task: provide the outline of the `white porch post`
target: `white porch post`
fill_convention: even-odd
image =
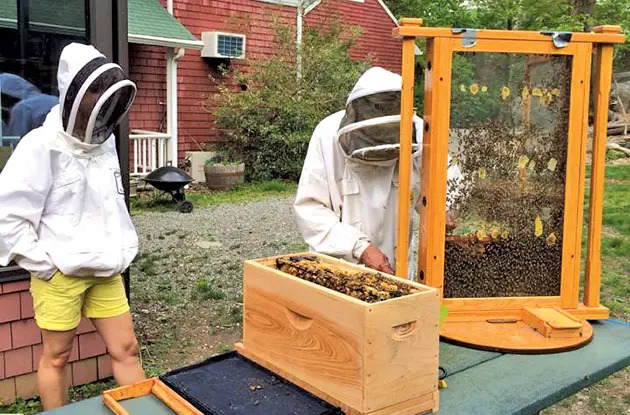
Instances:
[[[168,144],[167,158],[171,163],[171,165],[177,167],[178,163],[177,115],[177,63],[175,59],[175,52],[174,48],[167,48],[167,52],[166,67],[167,71],[166,76],[166,105],[167,115],[166,119],[167,129],[167,133],[170,137]]]
[[[176,52],[175,48],[168,47],[166,57],[166,97],[167,115],[166,119],[167,129],[167,133],[170,137],[167,150],[167,158],[171,163],[172,166],[177,167],[178,163],[178,100],[177,65],[177,61],[183,57],[186,49],[178,48]],[[167,11],[173,16],[173,0],[167,0]]]

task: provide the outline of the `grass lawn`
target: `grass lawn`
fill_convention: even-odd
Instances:
[[[276,196],[287,196],[295,193],[297,189],[297,184],[278,181],[268,181],[259,183],[242,185],[230,191],[209,191],[204,188],[196,187],[186,191],[186,199],[192,203],[194,209],[207,207],[225,203],[237,203],[254,201]],[[177,210],[177,203],[173,202],[172,197],[156,190],[154,190],[131,200],[131,215],[141,214],[146,211],[156,211],[161,212]],[[147,189],[152,188],[147,185]]]
[[[602,241],[602,283],[601,298],[604,305],[610,308],[612,317],[630,322],[630,165],[607,166]],[[630,367],[543,411],[544,415],[628,415],[630,406]],[[215,354],[227,351],[234,340],[240,337],[240,329],[237,323],[242,315],[239,307],[232,305],[239,302],[239,292],[230,293],[234,300],[229,307],[223,289],[218,290],[204,280],[198,280],[196,286],[192,288],[198,298],[193,299],[203,305],[214,303],[218,305],[214,315],[218,320],[212,334],[215,344],[208,348]],[[192,201],[195,209],[226,203],[240,203],[272,197],[288,197],[296,191],[296,185],[278,182],[268,182],[260,184],[244,185],[231,192],[204,192],[193,189],[187,192],[187,199]],[[188,348],[187,342],[173,338],[178,321],[170,321],[174,331],[166,330],[156,343],[142,345],[142,354],[146,372],[150,376],[160,375],[173,361],[164,361],[167,351],[177,348]],[[145,197],[132,201],[132,214],[137,215],[147,211],[169,211],[177,208],[169,197]],[[72,400],[78,400],[97,395],[114,384],[110,381],[91,384],[73,388],[70,395]],[[0,413],[36,413],[40,408],[39,401],[35,399],[28,401],[20,401],[8,407],[0,407]],[[136,262],[134,272],[145,277],[158,274],[160,263],[141,255]],[[156,294],[152,301],[157,301],[165,307],[174,301],[173,309],[182,308],[168,295],[163,300]],[[240,265],[231,262],[223,265],[223,272],[240,273]],[[270,239],[269,244],[277,244],[279,248],[288,252],[294,249]],[[586,252],[586,228],[585,224],[582,257]],[[585,218],[588,213],[588,206],[586,202]],[[157,319],[153,324],[159,329]],[[137,297],[143,293],[133,293]],[[170,290],[160,289],[166,293]]]

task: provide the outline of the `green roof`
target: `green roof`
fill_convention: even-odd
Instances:
[[[85,35],[86,16],[84,8],[85,2],[77,0],[57,2],[54,7],[50,7],[50,0],[29,0],[29,28],[30,30],[73,35]],[[0,28],[17,29],[17,0],[0,0]]]
[[[203,44],[193,35],[173,16],[160,4],[158,0],[128,0],[128,24],[129,42],[135,43],[175,47],[201,48]]]
[[[192,34],[156,0],[128,0],[128,30],[129,42],[134,43],[174,47],[200,48],[204,45]],[[82,0],[75,0],[57,1],[54,7],[50,7],[50,0],[29,0],[30,22],[30,29],[62,34],[79,35],[85,35],[86,12],[82,6],[86,3]],[[17,0],[0,0],[0,28],[17,29]]]

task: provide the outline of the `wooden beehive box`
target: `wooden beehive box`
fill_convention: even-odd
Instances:
[[[348,414],[418,414],[437,410],[438,350],[439,338],[438,331],[439,299],[437,289],[404,280],[415,289],[417,293],[374,303],[368,303],[279,271],[275,266],[277,257],[244,262],[244,316],[243,343],[235,345],[240,353],[293,382],[321,398],[340,407]],[[319,254],[300,254],[314,256],[322,262],[352,271],[369,272],[366,268]],[[399,284],[403,281],[394,277],[386,276]]]

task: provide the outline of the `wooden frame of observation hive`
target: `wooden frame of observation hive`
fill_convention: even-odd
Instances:
[[[600,251],[607,122],[614,44],[625,41],[619,26],[599,26],[591,33],[505,31],[422,27],[422,19],[403,19],[393,35],[403,38],[400,171],[410,171],[415,53],[416,38],[426,38],[424,109],[425,132],[423,140],[418,281],[438,289],[449,313],[439,333],[446,339],[482,348],[527,353],[551,352],[576,348],[590,341],[594,331],[587,320],[608,318],[608,309],[600,304]],[[593,83],[594,128],[584,295],[580,301],[580,273],[589,99],[591,79]],[[409,177],[400,177],[397,276],[406,277],[409,206]],[[458,225],[453,234],[445,232],[447,211],[455,217]],[[448,174],[452,170],[460,170],[456,178]]]

